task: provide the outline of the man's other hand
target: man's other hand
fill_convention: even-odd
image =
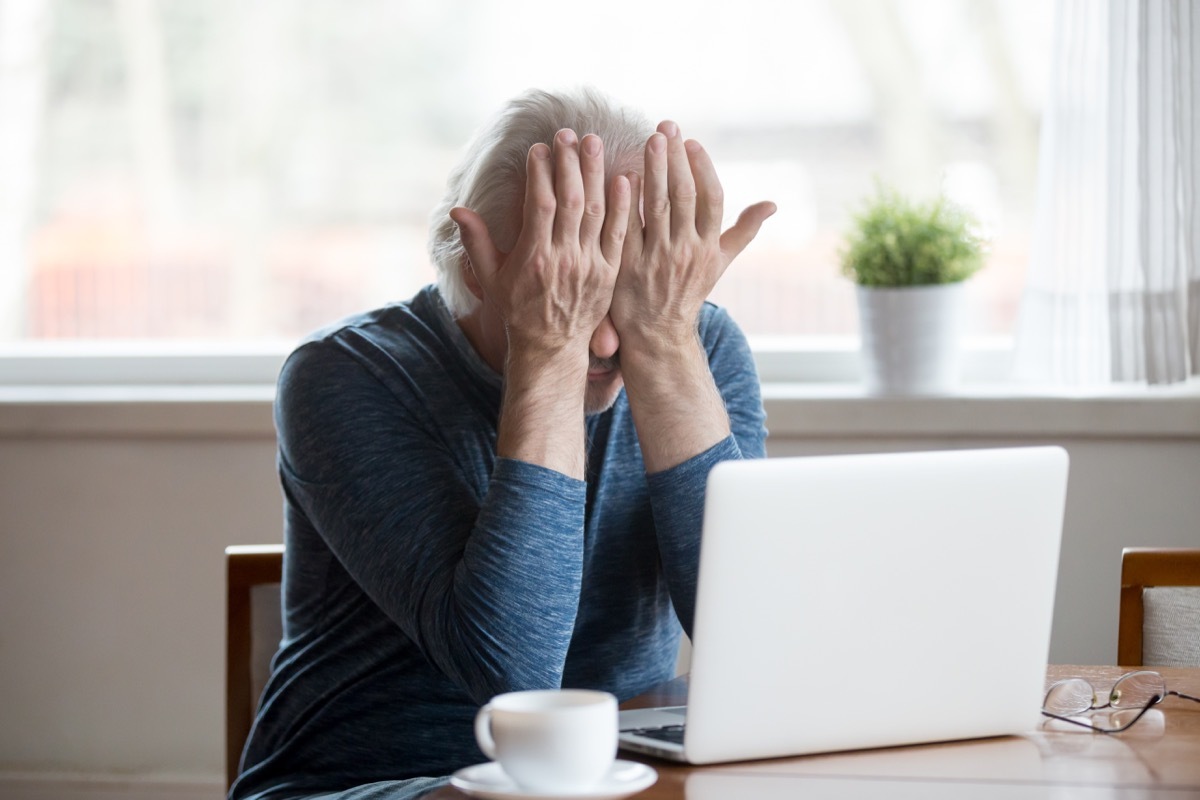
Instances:
[[[772,202],[760,202],[745,209],[731,228],[721,234],[724,206],[723,191],[710,157],[696,140],[684,140],[676,123],[664,120],[646,144],[644,176],[629,175],[633,197],[642,196],[642,215],[634,202],[629,209],[627,232],[611,313],[624,353],[633,348],[676,348],[694,341],[700,308],[730,263],[755,237],[762,224],[777,209]]]

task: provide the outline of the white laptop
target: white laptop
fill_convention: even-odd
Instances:
[[[620,745],[624,749],[699,764],[1015,734],[1032,730],[1038,722],[1048,656],[1068,470],[1068,454],[1057,446],[939,452],[785,458],[722,463],[712,470],[707,485],[687,707],[622,711]]]

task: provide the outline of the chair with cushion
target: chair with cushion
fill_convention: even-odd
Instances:
[[[227,587],[226,714],[226,752],[227,786],[231,786],[238,773],[240,758],[253,721],[259,699],[269,674],[270,662],[281,640],[280,584],[282,577],[283,545],[242,545],[226,547]]]
[[[1118,664],[1125,666],[1173,666],[1200,667],[1200,549],[1127,548],[1123,550],[1118,645]]]

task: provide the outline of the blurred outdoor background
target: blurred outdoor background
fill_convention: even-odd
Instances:
[[[612,0],[598,5],[537,0],[0,0],[0,341],[155,339],[238,340],[292,339],[351,312],[406,298],[434,278],[425,249],[429,215],[464,144],[504,100],[528,87],[593,86],[657,119],[670,118],[711,150],[727,192],[727,225],[749,202],[771,198],[780,209],[713,294],[752,335],[841,336],[856,334],[853,286],[838,273],[837,252],[850,216],[879,180],[922,197],[943,190],[976,213],[992,243],[987,268],[969,283],[971,334],[1005,336],[1012,331],[1030,244],[1039,122],[1048,79],[1052,5],[1036,0],[744,0],[732,3]]]

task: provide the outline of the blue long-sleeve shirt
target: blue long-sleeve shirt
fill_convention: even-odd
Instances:
[[[280,473],[285,502],[284,634],[231,797],[239,798],[274,788],[282,794],[337,790],[378,781],[445,774],[484,759],[474,743],[471,723],[479,705],[501,691],[562,686],[604,689],[625,700],[672,676],[681,625],[691,631],[704,489],[708,470],[720,460],[763,456],[766,431],[757,378],[744,336],[722,309],[706,304],[698,329],[732,423],[732,436],[686,462],[647,476],[624,391],[610,410],[587,418],[587,480],[495,455],[502,378],[476,354],[432,286],[411,300],[361,315],[313,335],[290,356],[281,373],[276,404]]]

